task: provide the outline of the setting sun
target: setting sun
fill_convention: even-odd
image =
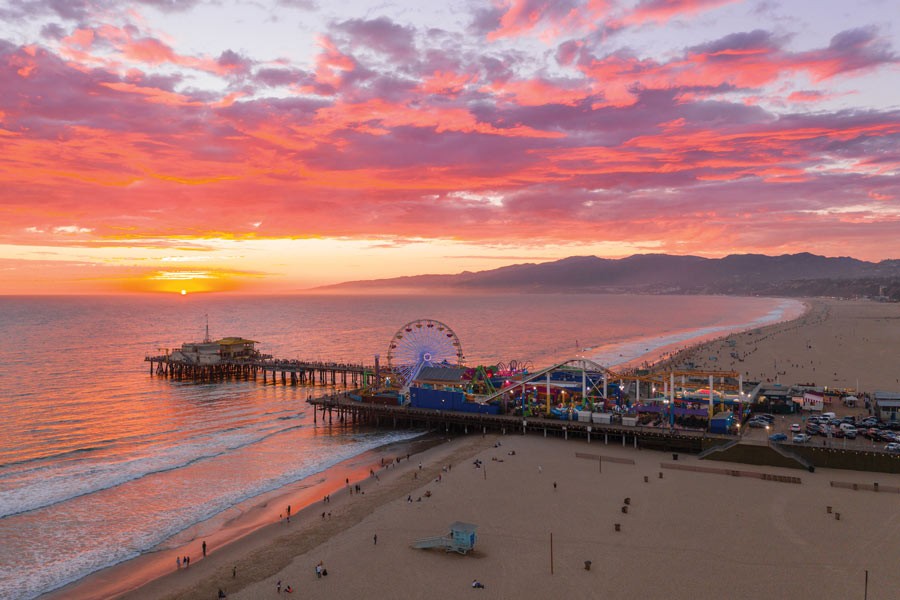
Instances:
[[[188,292],[184,289],[183,288],[180,292],[181,295],[186,295],[187,293]]]

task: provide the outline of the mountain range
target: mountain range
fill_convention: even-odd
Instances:
[[[620,259],[607,259],[594,256],[574,256],[551,262],[518,264],[489,270],[448,275],[423,275],[342,283],[317,289],[321,291],[386,291],[400,289],[487,292],[510,291],[527,292],[701,294],[788,296],[879,297],[886,300],[900,301],[900,260],[885,260],[875,263],[847,257],[827,257],[806,253],[775,256],[753,254],[731,255],[721,258],[656,254],[635,255]]]

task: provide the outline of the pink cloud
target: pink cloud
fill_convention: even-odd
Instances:
[[[597,87],[604,95],[605,101],[597,105],[623,106],[635,101],[637,90],[644,88],[670,89],[687,88],[683,100],[697,99],[700,89],[712,90],[726,86],[738,91],[759,88],[788,78],[791,74],[806,73],[816,82],[847,73],[870,70],[898,63],[889,47],[870,30],[853,30],[837,35],[827,48],[802,52],[790,52],[783,49],[785,40],[760,29],[750,32],[732,34],[711,42],[688,48],[683,55],[674,57],[664,62],[637,56],[625,49],[602,57],[594,57],[587,46],[567,46],[560,50],[564,59],[575,64],[580,71],[597,82]],[[805,97],[799,92],[791,101]]]
[[[478,76],[473,74],[460,73],[439,71],[435,71],[430,77],[425,78],[419,89],[426,94],[434,94],[449,97],[456,97],[469,85],[478,82]]]
[[[547,39],[580,29],[592,29],[597,26],[597,22],[609,9],[611,3],[606,0],[591,0],[587,2],[576,0],[507,0],[496,25],[487,35],[488,41],[495,41],[504,38],[514,37],[540,30]]]
[[[490,242],[545,243],[623,241],[675,252],[801,248],[796,232],[817,231],[804,239],[822,252],[852,238],[863,251],[876,252],[853,226],[877,237],[897,228],[899,218],[889,210],[851,219],[845,215],[861,202],[888,204],[900,195],[895,176],[900,116],[895,110],[791,111],[772,112],[772,102],[744,103],[747,96],[771,100],[767,87],[778,82],[777,101],[816,103],[828,99],[818,92],[790,87],[795,75],[843,82],[846,75],[894,65],[893,51],[871,30],[852,30],[836,36],[827,47],[804,51],[789,50],[785,38],[763,30],[731,34],[661,57],[610,45],[600,32],[558,45],[553,67],[533,63],[504,38],[582,25],[568,11],[576,4],[518,1],[504,4],[494,30],[503,43],[483,51],[440,31],[415,29],[384,19],[343,21],[322,32],[313,65],[261,60],[230,50],[213,57],[183,55],[173,44],[129,26],[82,26],[55,40],[58,50],[0,42],[0,156],[6,168],[0,174],[4,200],[0,239],[6,243],[68,245],[73,240],[56,232],[77,223],[81,244],[131,244],[155,237],[177,240],[218,236],[239,239],[310,236],[369,237],[383,234]],[[638,3],[645,14],[694,14],[719,3]],[[226,80],[221,89],[203,89],[189,70],[204,70]]]
[[[650,22],[662,23],[681,16],[690,16],[739,1],[740,0],[641,0],[636,6],[621,19],[625,25],[638,25]]]

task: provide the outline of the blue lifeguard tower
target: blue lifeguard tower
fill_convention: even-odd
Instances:
[[[476,532],[477,525],[457,521],[450,525],[450,531],[448,535],[421,539],[413,543],[413,547],[422,549],[435,548],[443,548],[445,552],[449,552],[453,551],[464,555],[474,548],[477,538]]]

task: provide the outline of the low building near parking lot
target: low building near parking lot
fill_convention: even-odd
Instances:
[[[794,412],[794,404],[792,398],[792,388],[784,385],[765,382],[760,382],[750,394],[750,399],[752,404],[757,405],[757,410],[763,410],[782,414]]]
[[[887,422],[894,422],[898,421],[898,412],[900,412],[900,393],[896,392],[878,391],[874,395],[874,404],[875,416],[881,420]]]

